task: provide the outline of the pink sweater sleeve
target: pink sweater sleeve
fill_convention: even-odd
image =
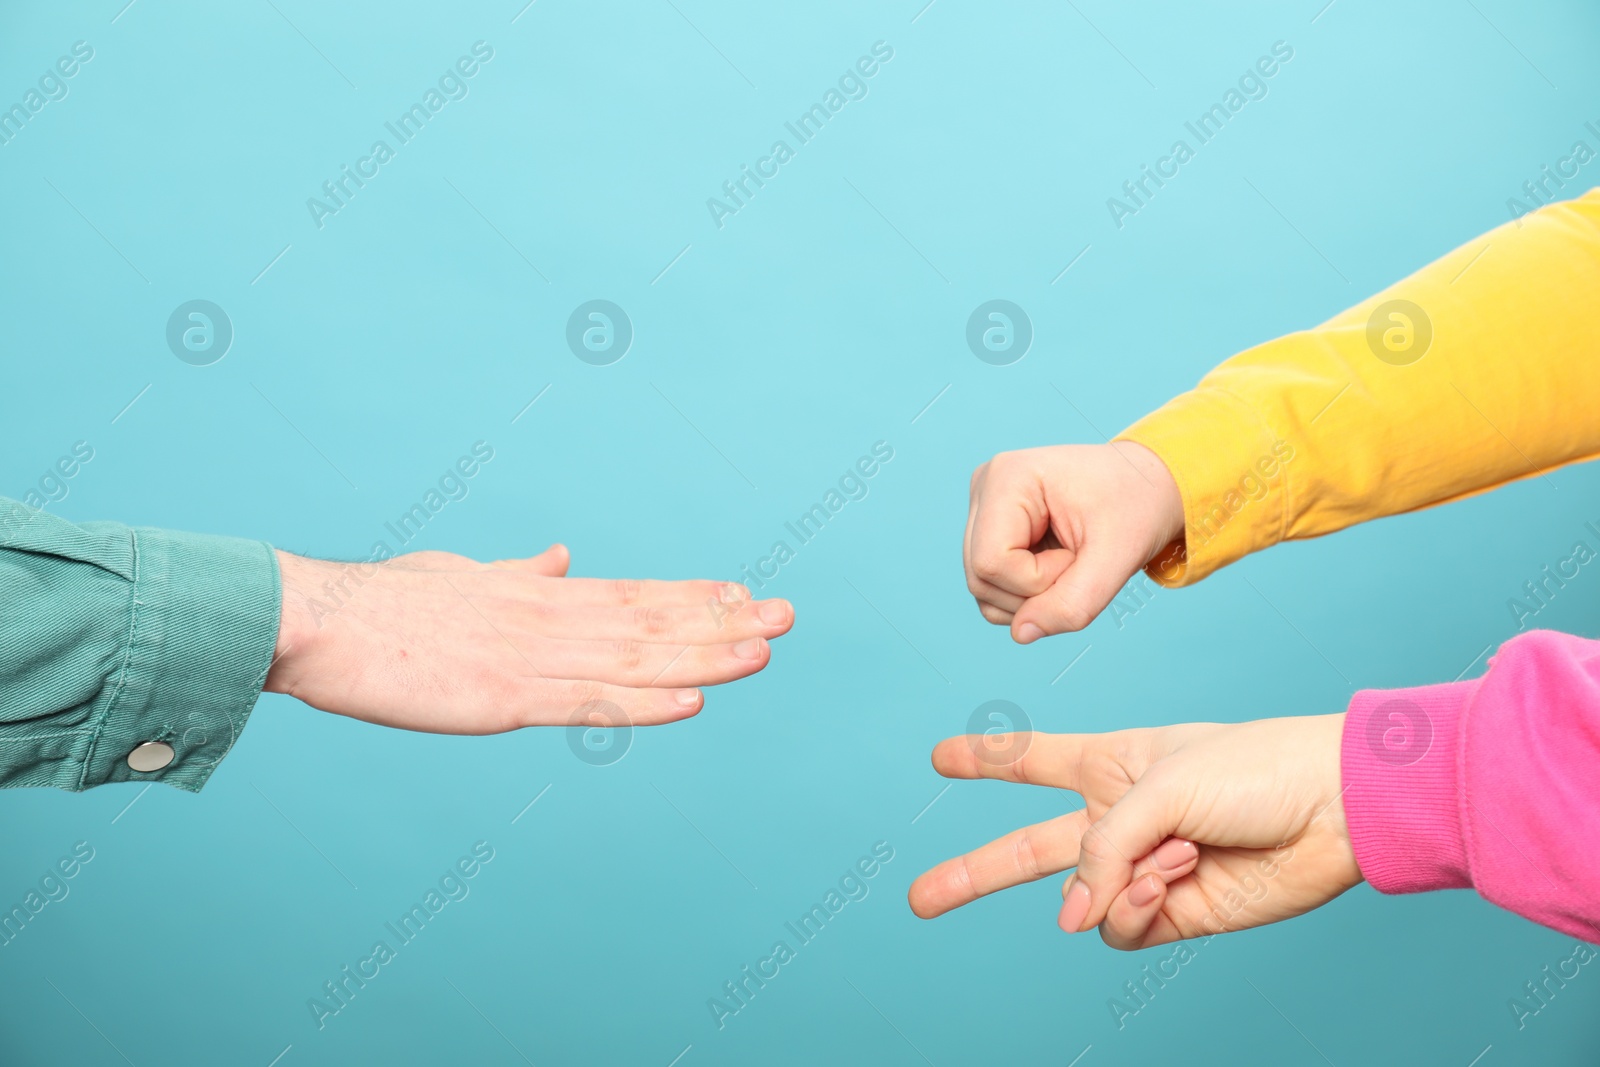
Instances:
[[[1491,659],[1486,675],[1474,680],[1416,688],[1356,693],[1348,710],[1342,742],[1343,798],[1355,857],[1364,877],[1378,890],[1390,894],[1473,887],[1490,902],[1582,940],[1600,943],[1600,642],[1547,631],[1533,631],[1509,640]]]

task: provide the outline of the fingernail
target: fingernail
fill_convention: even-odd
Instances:
[[[1068,933],[1078,933],[1090,909],[1091,897],[1089,888],[1080,881],[1075,881],[1067,891],[1058,921],[1061,928]]]
[[[771,626],[780,625],[787,621],[789,610],[785,602],[775,600],[765,602],[759,607],[758,612],[759,617],[764,624]]]
[[[762,640],[758,638],[751,638],[733,645],[733,652],[739,658],[747,660],[759,660],[762,654]]]
[[[700,698],[700,694],[698,690],[694,689],[684,689],[677,692],[676,697],[676,701],[681,708],[694,708],[699,704]]]
[[[1161,883],[1156,875],[1150,874],[1138,880],[1129,888],[1129,902],[1135,907],[1143,907],[1154,901],[1159,894]]]
[[[1197,847],[1192,841],[1174,838],[1166,841],[1152,853],[1151,858],[1157,867],[1164,870],[1172,870],[1178,868],[1195,859],[1199,853]]]
[[[1023,644],[1029,644],[1045,636],[1044,631],[1037,624],[1030,623],[1021,625],[1018,631],[1017,640]]]

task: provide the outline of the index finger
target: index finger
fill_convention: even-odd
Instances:
[[[972,734],[948,738],[935,746],[931,762],[938,773],[948,778],[969,779],[992,779],[1024,784],[1042,785],[1076,790],[1081,783],[1080,769],[1087,744],[1097,735],[1052,734],[1035,732]]]

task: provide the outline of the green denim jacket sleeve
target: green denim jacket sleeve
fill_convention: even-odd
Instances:
[[[119,781],[156,781],[198,792],[233,745],[259,696],[275,652],[282,588],[276,554],[265,542],[124,526],[107,522],[78,524],[0,497],[0,787],[51,786],[75,791]],[[138,772],[126,760],[136,745],[165,741],[176,753],[160,771]]]

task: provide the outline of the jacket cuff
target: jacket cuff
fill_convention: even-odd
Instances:
[[[1182,496],[1186,536],[1180,545],[1156,558],[1146,569],[1151,578],[1170,589],[1192,584],[1230,563],[1282,539],[1286,514],[1287,478],[1285,470],[1295,454],[1250,405],[1222,389],[1203,386],[1175,397],[1131,426],[1115,439],[1137,443],[1153,451],[1170,470]]]
[[[1472,887],[1462,821],[1461,720],[1465,707],[1481,680],[1403,689],[1358,691],[1348,708],[1341,745],[1343,799],[1354,856],[1364,878],[1386,895]]]
[[[275,551],[264,542],[152,529],[135,529],[131,622],[121,665],[110,681],[114,691],[103,716],[93,726],[93,737],[77,788],[84,789],[111,782],[156,781],[198,793],[239,736],[260,693],[275,652],[281,606],[281,580]],[[174,751],[170,763],[151,771],[134,771],[127,757],[146,742],[162,742]]]

